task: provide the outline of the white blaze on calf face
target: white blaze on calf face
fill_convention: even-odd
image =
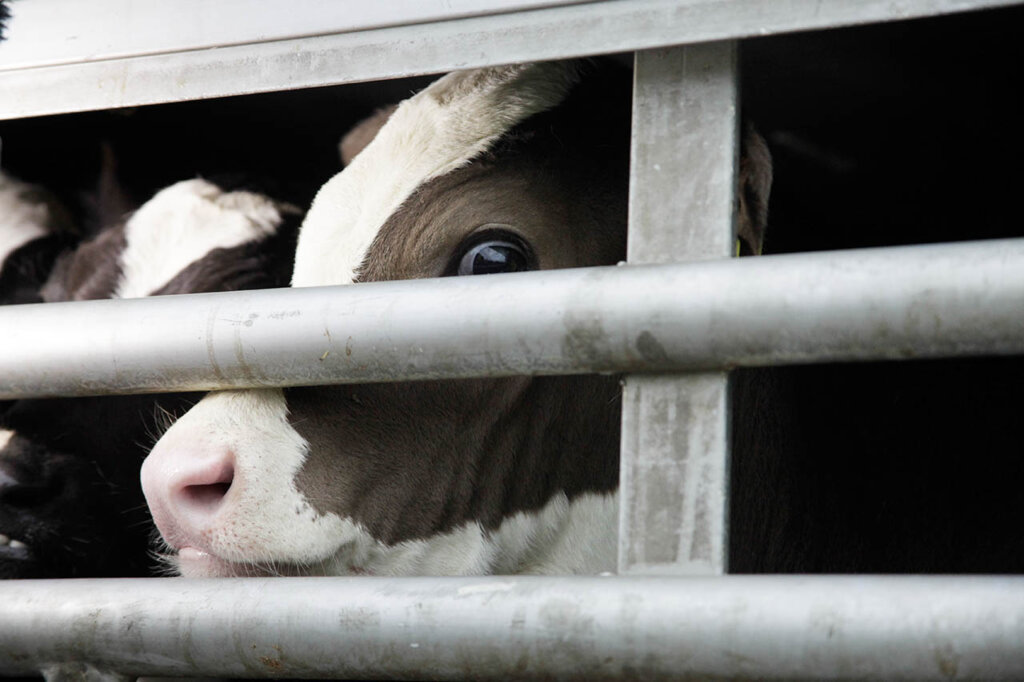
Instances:
[[[126,245],[121,257],[122,275],[115,293],[118,298],[136,298],[152,294],[188,265],[216,248],[228,248],[273,235],[282,220],[282,210],[291,210],[262,195],[244,191],[225,192],[215,184],[201,179],[195,179],[177,183],[161,191],[134,213],[125,226]]]
[[[143,484],[158,527],[169,544],[180,551],[179,568],[186,575],[239,575],[254,572],[417,574],[474,574],[500,572],[573,572],[614,565],[615,538],[605,532],[616,525],[617,509],[615,494],[581,493],[571,501],[559,493],[539,508],[510,515],[496,529],[471,521],[423,539],[383,543],[353,518],[317,507],[296,487],[295,478],[310,455],[310,445],[289,422],[288,406],[282,390],[215,392],[199,403],[160,439],[143,468]],[[308,214],[299,237],[293,286],[349,284],[355,280],[371,246],[386,222],[420,186],[471,162],[520,121],[560,104],[578,78],[575,64],[536,64],[492,68],[447,75],[399,106],[374,139],[345,170],[323,185]]]

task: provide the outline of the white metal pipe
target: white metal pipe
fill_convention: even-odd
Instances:
[[[137,56],[128,38],[107,52],[124,54],[123,58],[5,70],[0,62],[0,119],[13,118],[358,82],[512,63],[612,53],[762,35],[936,15],[1012,5],[1020,0],[789,0],[780,3],[761,0],[618,0],[540,9],[495,15],[246,44],[267,37],[254,29],[255,23],[237,21],[235,34],[224,37],[222,47]],[[96,3],[96,14],[104,15],[104,3]],[[19,31],[17,21],[13,21],[9,33]]]
[[[0,307],[0,398],[404,380],[533,374],[686,370],[813,361],[917,358],[978,354],[1024,353],[1024,239],[739,259],[688,264],[611,267],[316,288]]]
[[[595,577],[162,579],[140,580],[9,581],[0,585],[0,674],[22,674],[63,661],[92,662],[96,667],[131,675],[208,675],[230,677],[330,677],[430,679],[737,679],[1024,679],[1024,578],[970,577],[828,577],[728,576],[711,578]]]

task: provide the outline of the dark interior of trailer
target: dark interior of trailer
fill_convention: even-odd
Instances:
[[[1017,396],[1024,384],[1024,361],[1014,357],[828,365],[737,371],[735,378],[733,487],[731,503],[731,570],[738,572],[1024,573],[1024,541],[1015,530],[1024,516],[1024,461]],[[921,20],[746,40],[742,46],[742,109],[769,143],[775,167],[765,252],[769,254],[1023,236],[1020,199],[1024,176],[1024,138],[1018,130],[1020,85],[1024,80],[1023,10],[1016,8]],[[169,183],[190,177],[245,173],[299,205],[307,205],[320,184],[341,168],[336,144],[345,130],[378,107],[404,98],[430,80],[422,78],[0,122],[3,166],[9,173],[54,189],[88,227],[109,218],[95,188],[103,165],[116,172],[124,205],[138,204]]]

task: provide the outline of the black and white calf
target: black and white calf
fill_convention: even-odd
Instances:
[[[166,432],[144,464],[142,476],[147,499],[175,566],[185,576],[281,574],[462,575],[496,573],[587,573],[615,569],[620,389],[615,376],[517,378],[219,392],[209,395]],[[558,63],[490,68],[447,75],[399,106],[367,121],[341,145],[351,164],[321,189],[301,229],[293,287],[615,264],[624,257],[630,119],[629,74],[612,68],[591,74],[589,65]]]
[[[42,188],[18,180],[0,170],[0,304],[32,303],[41,300],[39,291],[59,253],[70,246],[67,242],[71,233],[70,224],[62,207]],[[9,535],[0,527],[0,560],[7,556],[27,555],[27,547],[23,541]],[[0,497],[15,483],[10,474],[0,467]],[[13,435],[9,430],[0,429],[0,452],[5,452]],[[0,415],[7,411],[14,402],[0,400]],[[0,5],[0,22],[4,17],[5,9]]]
[[[200,394],[161,395],[14,401],[0,417],[0,578],[147,575],[152,568],[148,550],[151,531],[137,474],[143,457],[170,414],[179,414],[197,401]],[[205,180],[189,180],[161,191],[123,223],[113,225],[79,246],[61,254],[44,284],[23,269],[14,277],[26,300],[39,299],[48,302],[201,292],[281,286],[289,279],[299,210],[253,192],[228,190]],[[11,242],[37,232],[16,221],[0,221],[0,233]]]
[[[19,180],[0,170],[0,305],[41,302],[40,288],[45,281],[57,257],[73,245],[75,232],[71,218],[58,201],[43,188]]]

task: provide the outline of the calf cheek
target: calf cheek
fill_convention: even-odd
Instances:
[[[426,537],[460,524],[466,517],[454,508],[461,506],[463,480],[470,478],[476,467],[477,450],[464,445],[477,420],[470,406],[480,404],[479,382],[425,382],[290,389],[286,392],[294,428],[309,442],[309,456],[296,477],[297,488],[319,513],[336,515],[356,521],[376,539],[387,544]]]
[[[585,492],[610,492],[617,486],[619,405],[617,380],[607,377],[518,377],[510,378],[287,389],[292,425],[310,443],[309,455],[296,476],[297,488],[318,512],[351,519],[384,544],[428,538],[475,522],[492,531],[513,514],[541,509],[559,492],[572,497]]]

